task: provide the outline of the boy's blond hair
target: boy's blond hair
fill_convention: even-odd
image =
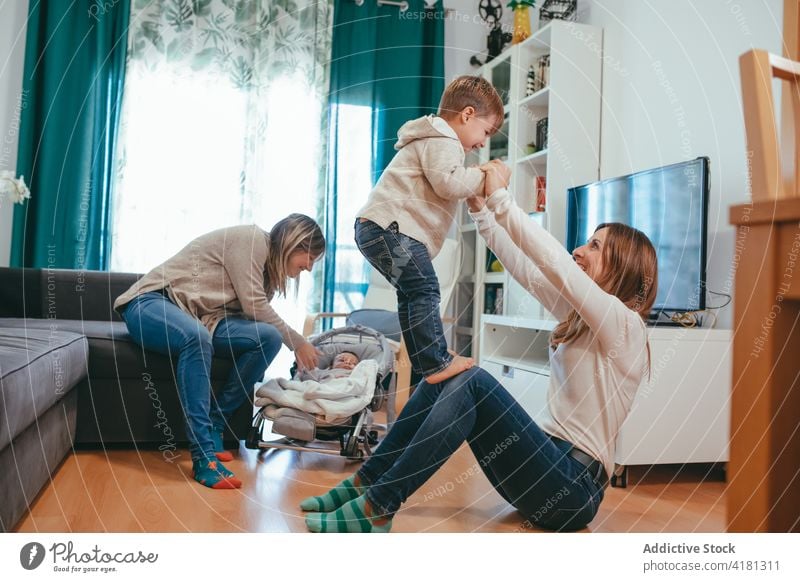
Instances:
[[[504,107],[500,96],[495,89],[487,80],[480,76],[464,75],[453,80],[446,88],[442,96],[439,106],[438,115],[443,118],[447,119],[461,112],[464,108],[471,106],[475,109],[478,116],[483,117],[494,116],[496,124],[500,124],[504,118]]]

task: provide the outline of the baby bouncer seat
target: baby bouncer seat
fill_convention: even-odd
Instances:
[[[372,446],[378,443],[381,433],[387,431],[387,425],[374,423],[373,413],[387,403],[387,423],[389,428],[395,419],[395,402],[397,377],[393,352],[385,337],[375,330],[361,325],[354,325],[333,330],[308,338],[321,353],[318,365],[320,369],[330,368],[336,356],[343,352],[351,352],[358,357],[359,363],[348,378],[349,386],[359,391],[357,398],[343,392],[341,400],[317,383],[299,381],[301,377],[295,366],[290,372],[293,381],[271,380],[257,388],[255,404],[260,408],[254,417],[245,445],[252,449],[287,449],[345,456],[350,459],[361,459],[371,454]],[[272,433],[284,437],[277,440],[263,440],[263,432],[267,421],[272,421]],[[322,388],[327,397],[314,400],[315,391],[307,386]],[[360,407],[339,417],[339,410]]]

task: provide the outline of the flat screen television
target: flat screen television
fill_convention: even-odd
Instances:
[[[709,179],[709,159],[705,157],[648,170],[568,189],[566,247],[570,252],[586,242],[599,223],[622,222],[643,231],[650,239],[656,250],[658,261],[658,291],[651,318],[655,320],[663,312],[683,312],[705,309],[706,259],[706,245]]]

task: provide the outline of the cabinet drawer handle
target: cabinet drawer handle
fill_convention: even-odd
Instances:
[[[502,376],[511,379],[515,378],[514,377],[514,370],[516,370],[512,367],[507,365],[503,365],[502,368]]]

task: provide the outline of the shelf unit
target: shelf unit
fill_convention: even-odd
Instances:
[[[563,243],[565,239],[566,211],[566,191],[570,187],[592,182],[599,178],[599,161],[602,60],[595,47],[602,46],[602,29],[572,22],[553,21],[521,43],[514,45],[481,68],[479,73],[493,84],[503,99],[506,114],[502,128],[481,152],[467,161],[467,165],[486,162],[495,156],[503,159],[512,169],[510,189],[519,205]],[[493,270],[484,242],[464,209],[461,218],[460,237],[473,252],[474,262],[464,266],[464,275],[458,284],[473,291],[472,301],[456,302],[456,312],[472,308],[472,337],[470,343],[456,334],[456,349],[485,363],[480,349],[481,319],[500,316],[545,322],[549,316],[524,288],[518,284],[504,271]],[[544,55],[550,55],[549,83],[531,95],[525,95],[528,70]],[[535,140],[537,120],[548,117],[547,147],[531,153],[527,145]],[[537,207],[537,177],[546,179],[545,211]],[[464,336],[469,326],[460,326]],[[461,350],[467,343],[470,351]]]

